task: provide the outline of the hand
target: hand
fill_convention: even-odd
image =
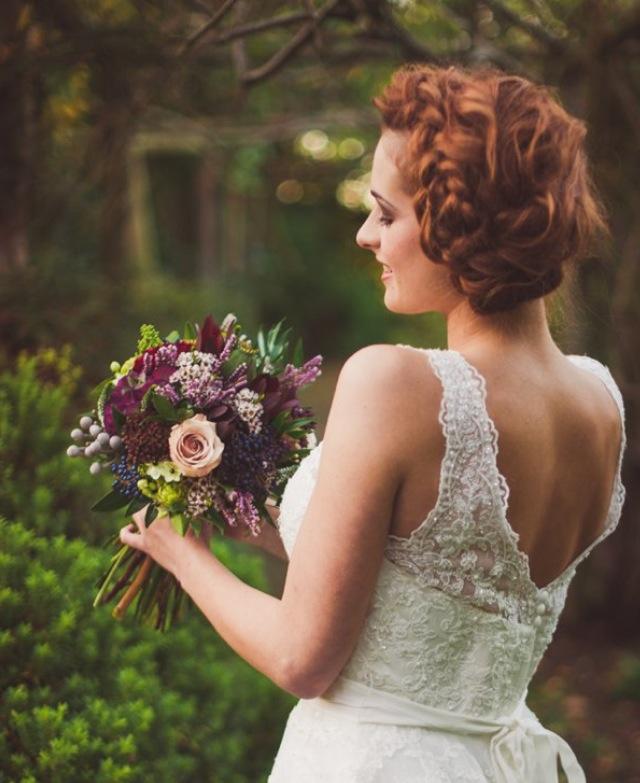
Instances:
[[[213,530],[213,524],[203,522],[201,536],[196,535],[191,527],[184,537],[175,531],[168,516],[157,517],[148,526],[144,523],[147,506],[145,507],[132,515],[134,522],[124,526],[120,531],[120,539],[122,543],[146,553],[162,567],[177,577],[178,569],[189,554],[196,550],[205,550],[210,553],[209,543]]]

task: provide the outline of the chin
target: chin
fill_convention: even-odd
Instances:
[[[402,315],[418,315],[433,312],[443,312],[442,307],[435,303],[431,302],[422,302],[420,303],[403,301],[399,298],[392,295],[384,296],[384,304],[387,310],[394,313]]]
[[[409,310],[400,302],[396,301],[396,298],[392,296],[390,297],[384,296],[384,302],[385,306],[388,311],[399,314],[409,314],[414,311]]]

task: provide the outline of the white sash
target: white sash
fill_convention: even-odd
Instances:
[[[558,783],[557,760],[559,756],[568,783],[586,783],[586,777],[571,748],[560,736],[545,728],[526,704],[526,692],[512,714],[503,718],[485,719],[431,707],[388,692],[382,691],[344,677],[339,677],[326,692],[319,697],[324,707],[349,708],[347,713],[359,722],[412,726],[472,735],[493,734],[490,743],[490,755],[494,768],[497,783]]]

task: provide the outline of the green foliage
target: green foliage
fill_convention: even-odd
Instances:
[[[71,442],[68,432],[73,424],[69,419],[69,410],[76,391],[80,370],[71,363],[69,345],[61,350],[44,349],[32,356],[22,353],[18,358],[15,369],[0,373],[0,514],[23,523],[25,527],[45,535],[64,533],[73,536],[81,536],[90,542],[99,542],[104,535],[105,523],[89,511],[92,502],[110,488],[110,480],[106,476],[97,479],[89,474],[88,461],[67,456],[66,449]]]
[[[629,651],[622,654],[616,663],[612,676],[613,682],[613,696],[618,698],[629,699],[640,702],[640,654]]]
[[[156,327],[150,324],[142,324],[140,327],[140,333],[136,353],[141,354],[148,349],[154,347],[162,345],[163,341]]]
[[[165,635],[111,618],[108,608],[91,609],[95,577],[107,563],[107,553],[61,536],[46,539],[20,525],[0,518],[0,537],[4,543],[0,561],[0,691],[0,781],[27,780],[61,782],[166,781],[256,781],[265,775],[273,760],[285,718],[294,701],[244,662],[221,639],[197,611]],[[216,554],[246,582],[265,589],[260,558],[238,552],[227,542],[219,541]]]

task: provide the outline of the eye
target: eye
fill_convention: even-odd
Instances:
[[[392,219],[387,217],[383,215],[381,215],[378,219],[378,223],[382,225],[387,226],[391,224],[393,222]]]

